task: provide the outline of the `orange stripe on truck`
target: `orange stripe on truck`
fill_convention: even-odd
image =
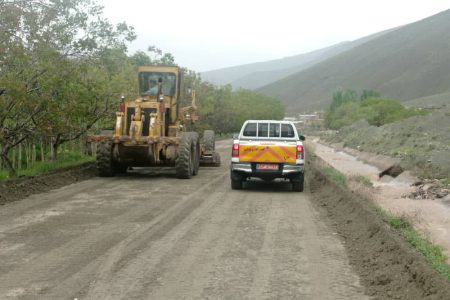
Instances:
[[[296,163],[296,146],[287,146],[265,145],[240,145],[239,157],[240,161],[245,162],[254,162],[277,163]]]

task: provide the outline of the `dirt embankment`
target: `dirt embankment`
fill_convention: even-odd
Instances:
[[[450,131],[448,130],[450,117],[450,108],[443,108],[431,112],[427,115],[423,116],[417,116],[378,127],[369,125],[367,121],[361,120],[336,132],[329,132],[323,133],[321,137],[330,143],[342,143],[346,147],[352,148],[359,151],[365,151],[377,154],[381,154],[389,156],[398,161],[403,168],[414,171],[418,176],[426,178],[450,178]]]
[[[66,168],[54,171],[50,173],[31,177],[26,177],[3,181],[0,181],[0,205],[4,205],[5,203],[19,200],[34,194],[41,193],[68,185],[75,182],[88,179],[96,175],[95,163],[89,162],[78,166]]]
[[[361,196],[351,192],[331,182],[320,170],[325,163],[319,158],[314,157],[309,165],[309,184],[315,202],[327,219],[344,241],[351,264],[360,276],[363,284],[366,288],[368,294],[376,299],[450,299],[450,282],[435,271],[427,264],[422,256],[409,246],[399,234],[392,229],[383,221],[373,205]]]

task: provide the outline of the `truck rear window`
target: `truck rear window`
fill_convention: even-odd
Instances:
[[[294,131],[291,125],[289,124],[281,124],[281,137],[284,137],[291,138],[295,137]]]
[[[256,137],[257,128],[257,124],[255,123],[248,123],[244,129],[243,135],[245,136]]]
[[[243,132],[243,136],[247,137],[278,138],[295,138],[295,131],[291,124],[269,123],[247,123],[245,127]]]
[[[261,137],[268,137],[268,124],[266,123],[258,123],[258,136]]]
[[[269,133],[269,137],[280,137],[280,124],[276,124],[272,123],[270,125]]]

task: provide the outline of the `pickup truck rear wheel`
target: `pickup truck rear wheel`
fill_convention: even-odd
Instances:
[[[242,180],[238,179],[239,180],[233,179],[231,179],[231,188],[235,190],[239,190],[242,189]]]
[[[292,190],[295,191],[299,192],[303,192],[304,188],[304,174],[302,173],[300,174],[299,174],[297,178],[291,180],[292,184]]]
[[[243,189],[242,188],[243,183],[243,179],[241,175],[241,174],[232,171],[230,174],[231,184],[231,188],[235,190]]]

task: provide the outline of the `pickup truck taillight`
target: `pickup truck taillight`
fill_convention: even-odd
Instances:
[[[304,159],[304,147],[301,145],[297,145],[297,159]]]
[[[232,149],[232,157],[239,157],[239,145],[238,143],[234,143]]]

